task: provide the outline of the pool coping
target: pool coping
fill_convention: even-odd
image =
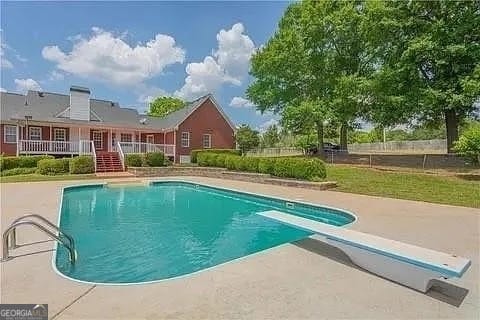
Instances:
[[[259,251],[212,266],[186,274],[163,279],[140,282],[112,283],[94,282],[76,279],[68,276],[59,271],[56,265],[58,242],[55,241],[51,262],[52,268],[56,274],[66,279],[83,284],[109,286],[125,286],[151,284],[184,278],[224,265],[270,251],[291,244],[291,242],[288,242]],[[329,206],[316,204],[304,201],[286,199],[282,197],[270,196],[263,194],[244,191],[232,188],[227,188],[215,186],[205,183],[200,183],[186,179],[180,179],[169,178],[165,179],[158,179],[153,180],[149,179],[142,180],[146,187],[155,183],[168,182],[185,182],[189,183],[227,191],[231,191],[256,196],[271,198],[282,201],[304,204],[311,206],[330,209],[343,212],[353,217],[353,221],[339,227],[339,228],[348,227],[355,223],[358,219],[357,215],[350,211]],[[62,208],[63,206],[64,191],[70,189],[94,187],[106,187],[109,182],[101,182],[97,183],[93,183],[77,184],[65,186],[61,189],[59,206],[57,216],[57,226],[60,226]],[[315,234],[312,235],[305,238],[315,239]],[[131,187],[138,187],[138,184],[132,184]]]

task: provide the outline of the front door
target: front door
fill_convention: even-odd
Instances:
[[[103,150],[103,133],[100,131],[93,131],[92,134],[92,139],[94,143],[95,149],[96,150]]]
[[[146,138],[146,142],[152,144],[154,144],[154,135],[147,135]]]

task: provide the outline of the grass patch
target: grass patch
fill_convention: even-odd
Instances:
[[[74,174],[58,175],[54,175],[48,176],[50,175],[32,174],[27,174],[23,175],[4,176],[0,177],[0,182],[3,183],[24,182],[47,181],[75,180],[95,179],[97,177],[93,174]]]
[[[480,208],[480,181],[469,181],[453,176],[428,175],[419,173],[389,172],[367,168],[363,168],[339,165],[327,165],[327,180],[336,181],[339,186],[334,190],[346,192],[386,197],[421,201],[444,204]]]

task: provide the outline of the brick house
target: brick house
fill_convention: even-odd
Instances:
[[[140,114],[134,109],[120,107],[117,102],[90,98],[90,89],[82,87],[72,86],[69,95],[35,91],[30,91],[25,95],[5,92],[1,92],[0,152],[5,155],[23,155],[46,154],[58,156],[66,156],[90,154],[95,157],[98,171],[106,171],[123,170],[124,154],[161,151],[175,163],[188,163],[190,159],[190,151],[194,149],[225,148],[235,148],[234,137],[235,127],[211,94],[206,95],[186,104],[185,107],[161,118]]]

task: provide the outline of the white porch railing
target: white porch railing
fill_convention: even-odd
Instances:
[[[120,148],[124,154],[137,153],[157,152],[161,152],[168,156],[173,156],[175,153],[175,145],[165,144],[155,144],[139,142],[118,142],[117,148]]]
[[[39,140],[19,140],[17,146],[19,154],[92,154],[92,148],[91,144],[89,140],[71,141],[61,141]]]

